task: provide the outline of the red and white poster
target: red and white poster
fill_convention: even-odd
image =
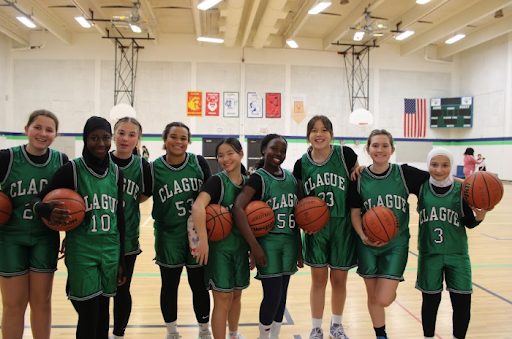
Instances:
[[[266,117],[269,118],[280,118],[281,116],[281,93],[266,93]]]
[[[201,117],[202,115],[202,92],[200,91],[188,91],[187,94],[187,116],[190,117]]]
[[[206,97],[205,116],[219,116],[220,106],[220,93],[212,92],[206,92]]]

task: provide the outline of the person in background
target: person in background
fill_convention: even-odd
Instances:
[[[2,332],[3,338],[21,339],[24,331],[24,319],[27,305],[30,304],[31,314],[30,319],[33,338],[39,339],[50,339],[51,321],[52,308],[51,301],[54,273],[57,269],[57,262],[59,246],[59,234],[44,225],[41,219],[25,206],[38,193],[40,189],[45,186],[57,169],[69,161],[66,155],[49,148],[57,136],[59,122],[55,114],[46,110],[36,110],[31,114],[25,127],[28,144],[0,150],[0,188],[11,200],[13,207],[11,218],[0,229],[0,285],[2,297]]]
[[[464,153],[464,157],[463,162],[464,160],[463,172],[466,178],[472,174],[475,170],[475,166],[480,163],[484,160],[478,160],[474,158],[474,149],[470,147],[466,149]]]
[[[148,150],[144,144],[142,147],[142,157],[147,161],[149,161],[150,154]]]
[[[482,156],[482,154],[478,154],[478,156],[477,161],[481,161],[479,165],[477,166],[475,171],[486,171],[485,157],[484,159]]]

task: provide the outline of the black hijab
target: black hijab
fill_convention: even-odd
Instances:
[[[91,169],[98,174],[104,174],[107,169],[109,165],[110,160],[108,152],[107,152],[105,157],[101,159],[95,157],[89,150],[87,146],[87,139],[90,134],[97,130],[103,130],[107,132],[112,135],[110,123],[105,119],[101,117],[91,116],[87,121],[84,127],[83,136],[84,146],[82,154],[86,164]]]

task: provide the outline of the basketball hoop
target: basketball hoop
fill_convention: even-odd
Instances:
[[[110,111],[110,119],[114,121],[116,121],[124,117],[131,117],[135,118],[136,116],[136,112],[133,107],[128,104],[124,103],[122,103],[113,107]]]

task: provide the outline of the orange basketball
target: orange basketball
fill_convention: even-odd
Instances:
[[[4,224],[8,221],[11,216],[13,207],[12,208],[12,203],[9,197],[4,193],[0,191],[0,226]]]
[[[223,206],[216,204],[211,204],[206,207],[206,225],[208,237],[209,241],[219,241],[225,238],[231,232],[233,223],[231,214],[227,208]]]
[[[63,204],[55,206],[58,208],[65,209],[70,211],[71,218],[64,223],[56,224],[52,223],[44,218],[42,218],[43,222],[50,228],[57,231],[67,231],[71,230],[75,228],[81,223],[84,218],[85,214],[85,204],[83,198],[76,192],[70,189],[64,188],[59,188],[61,189],[56,189],[50,192],[44,197],[43,202],[47,202],[51,200],[58,200]]]
[[[398,221],[392,210],[382,206],[378,206],[366,211],[363,217],[362,222],[363,231],[370,241],[376,242],[374,241],[388,242],[392,240],[398,232]]]
[[[244,210],[246,214],[249,225],[254,233],[255,237],[261,237],[269,233],[272,229],[275,223],[275,216],[273,211],[269,205],[262,201],[252,201],[246,206]]]
[[[469,205],[476,208],[489,210],[495,207],[501,200],[503,196],[504,190],[502,183],[496,175],[488,172],[475,172],[465,179],[462,188],[464,198]]]
[[[299,201],[295,207],[294,213],[296,222],[298,226],[306,231],[313,232],[319,231],[321,229],[328,223],[330,216],[329,208],[325,202],[321,198],[317,197],[310,196],[303,199]]]

